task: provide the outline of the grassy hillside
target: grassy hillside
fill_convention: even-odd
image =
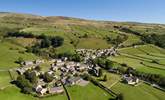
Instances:
[[[37,57],[33,54],[27,53],[25,52],[25,48],[19,46],[11,43],[9,42],[2,41],[1,43],[0,41],[0,69],[6,69],[13,68],[19,65],[15,63],[16,59],[17,61],[19,57],[21,57],[26,60],[30,60],[37,59]]]
[[[149,73],[160,74],[164,76],[165,76],[165,69],[164,65],[165,66],[163,62],[165,62],[165,56],[164,49],[162,49],[152,45],[141,45],[143,46],[139,46],[135,48],[133,47],[124,48],[119,50],[120,55],[115,57],[110,57],[109,59],[113,60],[114,61],[118,62],[122,64],[123,63],[127,64],[127,65],[132,67],[135,68],[140,71]],[[157,63],[153,63],[154,60],[155,62],[155,60],[159,62]]]
[[[20,32],[31,33],[36,36],[43,34],[47,36],[58,36],[63,37],[64,41],[63,45],[52,49],[52,47],[48,48],[41,49],[47,52],[51,51],[52,54],[59,53],[74,53],[75,49],[79,48],[94,49],[102,49],[109,48],[115,45],[114,40],[116,41],[121,38],[120,36],[127,37],[120,44],[123,46],[118,50],[120,55],[113,57],[109,57],[110,60],[120,63],[124,63],[131,67],[135,68],[139,71],[148,73],[159,74],[165,77],[165,50],[159,47],[155,46],[161,42],[156,43],[157,41],[153,41],[155,45],[147,44],[148,43],[141,40],[144,35],[156,34],[160,37],[165,34],[165,25],[157,24],[136,23],[132,22],[123,22],[101,21],[87,20],[83,19],[67,17],[59,16],[50,16],[52,17],[44,16],[40,16],[27,14],[9,13],[0,13],[0,98],[6,100],[19,100],[17,99],[26,100],[51,100],[55,99],[60,100],[66,100],[66,95],[61,95],[53,96],[46,98],[36,98],[29,95],[22,94],[18,88],[10,84],[11,79],[8,70],[20,66],[14,62],[20,57],[26,60],[32,60],[40,58],[32,53],[27,53],[25,47],[30,47],[35,44],[41,41],[41,39],[20,37],[18,38],[14,37],[6,36],[8,32]],[[108,81],[104,82],[99,82],[102,84],[118,93],[119,92],[124,94],[124,100],[137,100],[138,97],[141,100],[147,100],[145,99],[154,100],[164,100],[165,93],[142,83],[140,86],[136,87],[129,86],[116,81],[121,80],[119,75],[104,72],[107,76]],[[75,86],[67,88],[72,99],[79,100],[107,100],[112,96],[110,96],[99,88],[94,85],[90,83],[86,87]],[[48,70],[46,68],[42,70]],[[47,65],[42,66],[48,66]]]
[[[112,87],[112,88],[115,92],[120,93],[122,92],[124,97],[124,100],[137,100],[137,98],[141,100],[147,100],[145,99],[152,100],[164,100],[165,94],[164,92],[156,89],[148,85],[143,83],[138,86],[135,87],[127,85],[128,84],[119,83]]]
[[[73,99],[78,100],[102,100],[100,99],[105,100],[107,100],[111,98],[113,98],[113,97],[100,88],[96,86],[91,83],[87,84],[89,85],[83,87],[79,86],[68,87],[68,91],[70,95],[72,100],[75,100]]]
[[[124,34],[128,36],[128,39],[122,43],[125,46],[130,46],[133,44],[138,44],[142,42],[139,36],[132,33],[133,31],[138,32],[141,34],[154,34],[152,33],[160,34],[164,34],[165,30],[165,25],[153,24],[133,23],[120,22],[102,21],[97,21],[81,19],[75,18],[58,16],[54,17],[54,16],[50,17],[40,16],[27,14],[7,13],[0,13],[0,33],[5,35],[6,29],[9,30],[16,29],[20,31],[28,32],[32,33],[36,35],[40,35],[43,34],[51,36],[61,36],[65,39],[64,43],[71,46],[69,46],[71,51],[73,47],[76,48],[87,48],[85,47],[92,48],[109,48],[109,47],[114,44],[107,44],[105,39],[107,36],[111,38],[113,38],[119,35]],[[121,27],[122,28],[127,28],[132,31],[129,32],[121,31]],[[88,38],[87,41],[83,41],[86,39],[82,38],[85,36]],[[72,44],[71,43],[72,41],[77,42]],[[90,46],[86,45],[89,43]],[[90,42],[86,43],[84,43],[88,41]],[[95,42],[97,39],[97,43]],[[95,45],[98,44],[97,46]]]

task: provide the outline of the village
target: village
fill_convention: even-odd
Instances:
[[[59,59],[51,59],[47,61],[38,59],[39,60],[31,61],[25,61],[21,63],[21,67],[17,68],[16,70],[19,75],[25,75],[26,78],[30,79],[31,83],[33,83],[32,88],[34,89],[32,89],[35,93],[37,96],[42,97],[55,94],[61,94],[65,92],[64,86],[72,86],[74,85],[85,86],[90,82],[88,81],[83,79],[82,76],[85,74],[91,74],[91,72],[97,77],[99,76],[101,68],[96,64],[91,63],[91,59],[94,59],[98,57],[105,56],[116,56],[118,51],[113,48],[110,49],[100,50],[95,50],[79,49],[75,51],[84,57],[84,61],[81,62],[69,61],[67,57],[63,57]],[[131,75],[123,75],[123,81],[128,84],[133,85],[137,84],[139,81],[139,79]],[[49,67],[49,70],[46,71],[40,70],[40,65],[45,63],[49,61],[50,65],[46,67]],[[35,78],[35,82],[34,80]]]

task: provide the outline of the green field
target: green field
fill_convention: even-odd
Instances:
[[[120,81],[121,77],[120,75],[115,74],[107,72],[104,72],[104,73],[107,77],[107,81],[103,82],[105,81],[100,81],[100,83],[108,88],[109,88],[116,84]]]
[[[67,99],[65,95],[66,94],[52,96],[43,98],[37,98],[30,95],[24,94],[20,92],[19,88],[18,88],[14,86],[10,86],[10,87],[3,89],[5,90],[0,90],[0,98],[4,100],[54,100],[52,99],[59,100],[66,100]]]
[[[15,63],[16,60],[20,57],[21,57],[26,60],[30,60],[37,59],[37,57],[33,54],[28,53],[24,52],[25,50],[25,49],[17,45],[9,43],[10,42],[0,42],[0,69],[6,69],[13,68],[19,65]]]
[[[83,38],[85,39],[80,39],[79,44],[78,42],[77,48],[81,48],[92,49],[100,49],[109,48],[112,46],[108,44],[105,40],[94,38]]]
[[[162,91],[154,88],[153,87],[143,83],[139,83],[141,84],[138,86],[131,86],[126,84],[120,83],[116,84],[116,85],[112,87],[112,90],[116,92],[117,93],[122,93],[124,97],[124,100],[164,100],[165,94],[165,92]]]
[[[136,44],[140,42],[141,42],[141,41],[140,37],[135,35],[129,34],[130,35],[126,34],[128,35],[128,39],[124,42],[123,41],[122,45],[127,46],[131,46],[132,44]]]
[[[11,85],[10,82],[11,79],[8,71],[0,71],[0,89],[6,88],[7,87]]]
[[[145,45],[143,46],[139,46],[136,48],[131,47],[120,49],[119,52],[121,55],[115,57],[111,57],[108,59],[110,59],[117,62],[123,64],[121,63],[125,63],[129,66],[135,68],[140,71],[149,73],[158,74],[165,76],[165,69],[164,65],[165,59],[164,54],[165,56],[164,51],[164,49],[161,49],[155,46],[151,45]],[[154,60],[155,60],[159,62],[159,64],[158,64],[151,62]],[[141,64],[142,63],[144,64]]]
[[[87,84],[89,85],[83,87],[79,86],[77,86],[67,87],[67,89],[71,98],[71,100],[108,100],[113,97],[106,92],[100,88],[96,86],[91,83]]]
[[[115,44],[107,43],[106,38],[114,39],[122,34],[123,34],[129,37],[121,44],[126,47],[118,50],[121,55],[114,57],[109,57],[110,60],[120,63],[124,63],[131,67],[135,68],[139,71],[148,73],[159,74],[165,77],[165,50],[156,46],[152,45],[140,45],[136,47],[128,47],[134,44],[138,44],[142,42],[141,36],[145,34],[165,34],[165,25],[151,24],[136,23],[122,22],[100,21],[87,20],[67,17],[44,17],[33,15],[27,14],[5,13],[0,13],[0,99],[5,100],[67,100],[66,95],[57,95],[44,98],[38,98],[28,95],[21,93],[19,88],[11,84],[10,85],[11,78],[8,70],[20,66],[14,62],[21,56],[24,60],[34,60],[40,58],[33,54],[25,52],[25,46],[31,46],[41,40],[34,38],[27,38],[3,37],[9,32],[17,31],[21,31],[34,34],[35,35],[39,35],[43,34],[49,36],[60,36],[64,38],[64,42],[63,45],[54,49],[55,53],[63,53],[65,52],[70,53],[74,53],[76,48],[96,49],[100,49],[109,48]],[[109,73],[105,71],[104,72],[107,76],[107,82],[99,81],[100,83],[118,93],[122,93],[124,96],[124,100],[165,100],[165,92],[163,92],[150,86],[143,83],[136,87],[124,84],[119,82],[121,76],[116,74]],[[67,87],[71,100],[108,100],[113,97],[104,91],[91,83],[87,84],[89,85],[83,87],[77,86]],[[125,32],[115,27],[127,28],[131,30],[136,32],[140,32],[141,35],[134,35],[136,34],[129,32]],[[47,71],[49,69],[50,63],[46,63],[41,65],[43,71]],[[159,63],[153,63],[153,61],[157,61]],[[15,75],[15,73],[11,73]]]

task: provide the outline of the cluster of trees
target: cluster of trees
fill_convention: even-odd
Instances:
[[[118,29],[123,32],[128,33],[129,33],[141,36],[141,33],[140,33],[136,31],[131,30],[130,28],[119,26],[114,26],[114,28]]]
[[[63,43],[64,39],[62,37],[58,36],[54,36],[50,37],[52,36],[47,36],[43,34],[39,35],[35,35],[31,33],[23,32],[15,31],[17,32],[8,32],[6,35],[6,37],[17,37],[32,38],[41,39],[41,43],[38,43],[35,45],[41,48],[46,48],[51,46],[56,47],[61,46]]]
[[[128,36],[123,34],[118,35],[116,38],[113,38],[109,36],[106,37],[107,42],[113,44],[117,46],[121,43],[127,40],[128,38]]]
[[[21,65],[25,60],[21,57],[20,57],[14,62],[20,64]]]
[[[19,37],[32,38],[36,38],[38,36],[33,35],[35,34],[25,32],[21,31],[23,32],[15,31],[13,32],[7,32],[5,36],[6,37]]]
[[[99,65],[101,67],[107,70],[111,69],[113,66],[114,68],[115,62],[109,60],[105,58],[98,58],[94,60],[94,63]]]
[[[63,43],[64,39],[62,37],[58,36],[50,37],[43,35],[41,35],[42,38],[41,43],[36,44],[36,46],[40,47],[41,48],[47,48],[51,46],[55,48],[61,46]]]
[[[154,34],[150,34],[148,35],[143,35],[141,38],[144,42],[152,44],[154,44],[160,47],[165,48],[165,34],[161,35]]]
[[[72,61],[79,62],[83,61],[83,57],[79,54],[78,53],[74,53],[64,52],[65,53],[61,53],[56,56],[59,58],[67,57],[68,59],[68,60]]]
[[[34,45],[30,47],[26,47],[27,51],[26,49],[26,52],[31,52],[40,56],[48,57],[52,56],[51,57],[57,56],[55,54],[55,52],[54,48],[56,48],[62,45],[63,45],[64,39],[62,37],[58,36],[50,37],[51,36],[41,35],[39,37],[41,40],[41,42],[38,42]],[[49,48],[50,47],[54,47],[50,49],[43,49],[45,48]]]
[[[25,75],[19,75],[17,78],[16,84],[20,89],[21,87],[21,92],[25,93],[26,94],[30,94],[32,91],[32,85],[28,79],[26,79]]]
[[[38,79],[38,75],[37,77],[36,74],[34,71],[28,70],[24,73],[26,79],[28,79],[32,84],[36,84]]]
[[[53,75],[48,73],[47,71],[43,76],[45,82],[50,82],[54,79]]]

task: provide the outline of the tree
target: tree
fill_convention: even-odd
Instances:
[[[44,37],[46,38],[42,39],[40,46],[42,48],[46,48],[50,47],[51,43],[51,41],[47,38],[49,37]]]
[[[16,63],[21,64],[25,61],[24,60],[22,57],[19,57],[17,61],[15,61]]]
[[[35,70],[40,71],[41,71],[41,65],[40,67],[39,65],[35,67]]]
[[[121,67],[116,68],[120,71],[119,72],[123,74],[126,73],[126,69],[125,68],[121,66]]]
[[[26,79],[24,75],[19,75],[17,78],[16,85],[21,88],[21,89],[23,93],[28,93],[32,92],[32,84]]]
[[[117,95],[116,100],[124,100],[123,96],[124,95],[120,93],[120,94]]]
[[[105,69],[109,69],[113,67],[113,62],[109,60],[106,60],[105,65]]]
[[[85,33],[83,36],[83,38],[88,38],[88,34]]]
[[[54,37],[52,37],[51,41],[51,45],[54,47],[58,47],[62,45],[64,40],[62,37],[58,36]]]
[[[37,75],[36,77],[36,72],[28,70],[24,73],[27,80],[28,79],[31,83],[36,84],[38,79]]]
[[[104,75],[103,80],[103,81],[107,81],[107,75]]]
[[[80,62],[82,59],[80,55],[76,53],[77,54],[72,55],[71,60],[75,61],[76,62]]]
[[[44,80],[47,82],[49,82],[53,81],[54,77],[53,79],[53,75],[50,75],[47,71],[44,75]]]

